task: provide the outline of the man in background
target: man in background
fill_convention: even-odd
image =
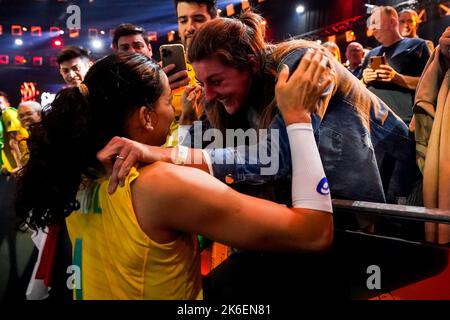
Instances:
[[[83,47],[77,46],[66,46],[60,53],[57,57],[57,59],[59,66],[59,71],[65,82],[69,87],[77,86],[81,84],[92,63],[89,58],[89,51]]]
[[[411,38],[419,38],[417,30],[419,23],[419,17],[416,11],[411,9],[403,9],[399,14],[399,28],[401,36]],[[429,40],[425,40],[431,53],[434,49],[434,46],[433,42]]]
[[[412,109],[415,91],[420,77],[430,55],[428,47],[423,39],[417,38],[405,38],[400,35],[399,28],[399,24],[397,11],[391,7],[387,6],[374,9],[370,17],[370,24],[369,28],[373,29],[373,34],[377,40],[381,45],[371,50],[366,56],[363,65],[363,76],[362,81],[368,88],[371,91],[380,98],[408,125],[412,117]],[[384,56],[386,60],[386,64],[382,64],[378,66],[369,65],[370,58],[375,56],[379,57]]]
[[[364,59],[364,55],[365,55],[363,47],[360,43],[356,42],[352,42],[347,46],[345,55],[348,61],[348,65],[347,68],[353,75],[359,79],[363,78],[362,77],[362,70],[363,72],[362,64]]]

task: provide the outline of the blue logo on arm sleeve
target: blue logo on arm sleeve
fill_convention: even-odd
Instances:
[[[321,179],[317,186],[316,191],[320,194],[324,195],[328,195],[330,192],[330,190],[327,178],[325,177]]]

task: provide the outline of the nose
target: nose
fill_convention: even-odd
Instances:
[[[195,24],[192,20],[189,20],[188,23],[187,29],[190,33],[195,32],[196,29]]]
[[[205,85],[204,89],[205,93],[205,97],[207,102],[212,102],[216,99],[217,99],[218,94],[210,87],[212,86]]]
[[[75,71],[71,70],[69,72],[69,78],[71,79],[75,78],[77,74],[76,73]]]

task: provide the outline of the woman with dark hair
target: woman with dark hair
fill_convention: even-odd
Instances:
[[[170,89],[167,78],[158,66],[146,57],[136,54],[111,55],[96,62],[91,68],[80,86],[62,90],[57,96],[50,109],[43,113],[42,121],[32,128],[30,143],[30,160],[19,175],[16,209],[24,224],[34,229],[66,221],[73,246],[73,263],[80,268],[82,274],[75,273],[76,298],[81,299],[198,299],[202,297],[199,251],[195,234],[200,233],[214,240],[233,246],[248,249],[320,251],[329,247],[333,234],[330,197],[323,171],[311,127],[310,111],[315,108],[316,101],[331,80],[325,66],[324,55],[309,53],[296,72],[288,79],[287,67],[280,72],[276,93],[281,113],[287,123],[293,162],[292,208],[240,194],[200,170],[158,162],[148,166],[131,169],[122,186],[113,195],[107,192],[108,181],[105,170],[95,156],[113,136],[120,136],[145,144],[159,146],[164,142],[173,118]],[[124,161],[124,154],[115,154],[111,161],[118,163]],[[176,159],[182,159],[182,149],[176,147],[173,151]]]
[[[201,26],[195,33],[188,51],[188,57],[202,86],[206,102],[206,119],[202,119],[201,126],[196,123],[191,127],[190,136],[183,144],[188,145],[187,158],[197,159],[184,164],[202,169],[241,192],[290,206],[292,159],[285,122],[277,107],[275,87],[279,65],[288,64],[291,73],[297,70],[311,48],[328,57],[327,68],[333,76],[333,83],[323,92],[311,117],[315,137],[333,197],[340,199],[395,203],[407,197],[420,174],[415,163],[414,142],[409,136],[408,127],[384,102],[369,91],[324,48],[313,41],[293,40],[271,45],[264,41],[264,25],[260,16],[251,12],[245,12],[239,19],[217,18]],[[231,272],[224,271],[224,282],[213,280],[214,291],[222,291],[224,296],[232,292],[233,297],[258,296],[265,298],[287,291],[286,282],[293,288],[303,287],[307,297],[313,290],[322,295],[326,292],[331,297],[344,295],[330,291],[329,286],[336,288],[343,286],[334,282],[345,278],[328,272],[326,265],[337,264],[342,261],[321,262],[302,255],[282,257],[241,252],[228,260]],[[161,159],[173,163],[169,150],[152,146],[145,146],[130,140],[113,138],[98,155],[100,161],[112,170],[109,191],[113,192],[116,185],[122,183],[132,165],[137,162],[150,163]],[[241,139],[241,144],[224,147],[212,147],[207,130],[211,127],[217,129],[225,136],[228,129],[267,129],[267,135],[255,144],[249,143],[247,138]],[[374,221],[363,217],[354,219],[344,217],[338,221],[343,227],[358,230],[373,230]],[[120,152],[126,160],[112,165],[111,156]],[[259,150],[267,150],[270,162],[260,156]],[[311,262],[311,267],[306,271],[298,271]],[[316,276],[304,276],[312,271]],[[217,275],[226,268],[216,270]],[[290,266],[291,272],[287,271],[286,266]],[[194,111],[192,119],[196,120]]]

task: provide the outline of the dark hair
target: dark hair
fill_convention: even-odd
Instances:
[[[113,44],[116,48],[118,45],[118,41],[120,37],[131,35],[141,35],[145,43],[148,45],[149,43],[148,37],[144,28],[129,23],[125,23],[120,25],[114,30],[113,43]]]
[[[191,3],[202,4],[206,5],[208,13],[213,20],[217,15],[217,9],[216,0],[174,0],[175,10],[178,16],[177,9],[178,3],[182,2]]]
[[[0,92],[0,97],[2,97],[2,95],[5,99],[6,100],[9,102],[9,98],[7,94],[5,92],[1,91]]]
[[[50,109],[43,112],[41,121],[32,128],[28,144],[31,157],[18,176],[16,211],[23,224],[35,229],[60,222],[73,211],[80,208],[75,196],[83,179],[95,179],[104,176],[104,169],[96,158],[96,153],[104,147],[109,140],[115,136],[126,136],[126,123],[131,114],[141,106],[146,106],[151,110],[163,91],[163,86],[160,80],[161,68],[150,59],[140,54],[121,53],[108,56],[96,62],[90,69],[85,78],[84,83],[89,90],[83,90],[79,87],[66,88],[59,92]]]
[[[57,56],[57,60],[59,64],[60,64],[66,61],[76,58],[80,58],[84,59],[89,60],[89,57],[90,51],[80,46],[68,46],[64,48],[63,48],[59,55]]]

